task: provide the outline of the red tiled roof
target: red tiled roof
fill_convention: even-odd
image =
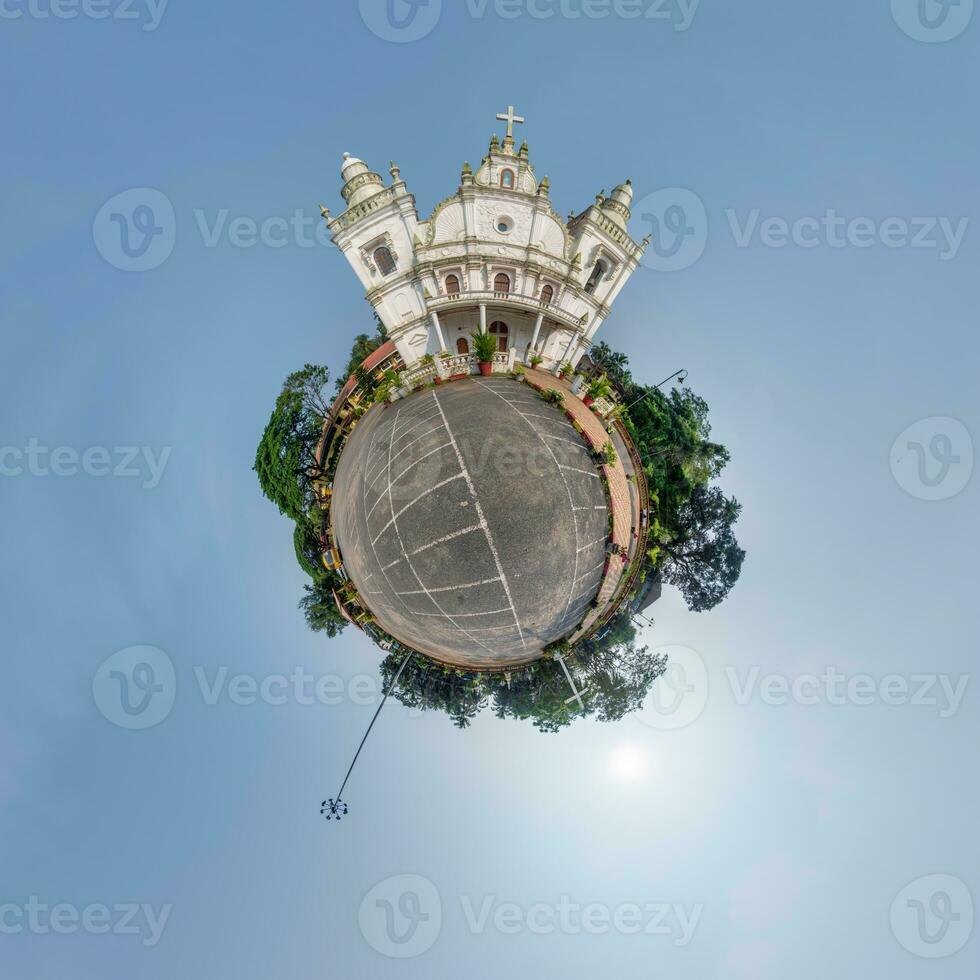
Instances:
[[[364,359],[361,366],[364,370],[369,371],[395,352],[395,344],[391,341],[387,341]],[[332,417],[358,384],[356,374],[352,373],[330,408]]]

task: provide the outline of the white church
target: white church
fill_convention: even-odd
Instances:
[[[476,173],[465,163],[457,191],[439,204],[429,219],[421,221],[413,198],[394,163],[389,186],[363,161],[345,152],[341,172],[346,210],[336,218],[322,208],[334,243],[344,252],[403,362],[410,368],[428,353],[469,354],[470,334],[489,331],[497,340],[497,350],[528,362],[535,353],[543,359],[543,367],[552,369],[569,360],[574,366],[588,349],[621,289],[638,265],[649,238],[637,244],[627,230],[633,193],[629,179],[576,215],[562,221],[551,206],[548,177],[537,181],[525,143],[515,149],[514,126],[525,121],[510,108],[496,117],[507,124],[502,143],[495,134]]]

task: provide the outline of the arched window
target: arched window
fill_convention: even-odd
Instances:
[[[502,321],[494,321],[489,328],[489,333],[497,338],[498,352],[506,352],[508,348],[509,329],[506,323]]]
[[[452,296],[459,295],[460,291],[460,285],[459,278],[454,274],[449,274],[445,280],[445,285],[446,293]]]
[[[509,293],[511,287],[510,278],[507,274],[499,273],[495,276],[494,283],[494,291],[500,293]]]
[[[373,255],[374,261],[381,275],[386,276],[392,273],[396,270],[395,262],[389,248],[385,246],[381,246],[374,251]]]
[[[547,284],[542,288],[540,297],[543,302],[550,303],[553,301],[554,295],[554,288],[549,284]]]
[[[602,260],[596,262],[585,288],[586,293],[593,293],[604,275],[606,270]]]
[[[469,347],[467,339],[463,337],[457,339],[456,345],[458,354],[463,355],[467,355],[469,352]]]
[[[500,186],[505,189],[513,189],[515,185],[515,176],[513,171],[505,168],[501,170],[500,177]]]

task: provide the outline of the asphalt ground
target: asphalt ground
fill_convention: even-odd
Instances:
[[[599,473],[583,440],[559,409],[543,401],[526,384],[503,377],[463,379],[420,392],[385,407],[375,406],[358,422],[345,447],[334,480],[332,522],[347,573],[382,627],[404,643],[439,660],[461,666],[498,669],[535,660],[547,644],[573,631],[601,585],[609,521]]]

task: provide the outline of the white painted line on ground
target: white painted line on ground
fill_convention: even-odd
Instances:
[[[372,545],[376,543],[381,536],[395,521],[402,514],[419,501],[442,487],[456,480],[463,478],[464,474],[460,473],[446,479],[421,493],[397,512],[392,517],[385,525],[373,540]],[[389,497],[390,495],[390,484],[389,486]]]
[[[597,473],[584,470],[562,464],[558,464],[560,469],[567,470],[585,475],[597,480],[600,478]]]
[[[453,619],[467,618],[511,612],[510,607],[505,607],[500,609],[483,612],[479,612],[456,614],[450,616],[444,613],[415,613],[412,615],[431,617],[440,617],[445,619],[452,623]],[[457,629],[469,636],[469,633],[458,626]]]
[[[605,562],[602,562],[597,565],[591,569],[583,573],[577,577],[576,581],[600,570],[605,567]]]
[[[494,583],[500,580],[499,576],[495,577],[469,583],[433,588],[429,589],[424,587],[420,590],[405,591],[396,593],[398,596],[435,593],[461,590]]]
[[[409,554],[413,556],[438,545],[472,532],[481,529],[479,524],[477,524],[451,533],[444,536],[418,548]]]
[[[393,481],[390,478],[390,470],[393,441],[389,446],[389,473],[388,490],[389,500],[392,511],[392,522],[400,549],[409,569],[429,600],[435,607],[455,628],[465,632],[441,606],[432,593],[422,581],[406,551],[405,546],[398,527],[397,520],[398,514],[394,513],[393,503],[391,499]],[[477,637],[467,634],[469,639],[481,646],[491,654],[495,654],[494,650],[485,644]],[[431,488],[434,490],[454,479],[458,479],[464,474],[462,473]],[[404,599],[399,595],[399,599],[404,603]],[[448,425],[446,425],[447,433],[449,433]]]
[[[442,415],[444,424],[453,446],[457,459],[471,495],[480,525],[483,530],[492,555],[520,635],[522,645],[526,650],[526,644],[507,579],[488,525],[473,484],[460,451],[436,394],[433,389],[433,397]]]
[[[397,475],[391,482],[392,486],[396,484],[406,473],[424,460],[445,448],[447,448],[452,444],[448,443],[444,443],[427,453],[423,455],[410,464]]]
[[[524,413],[518,412],[532,430],[538,437],[551,456],[555,464],[559,470],[559,474],[565,487],[573,520],[576,546],[578,545],[578,531],[577,520],[574,509],[574,501],[570,487],[562,472],[562,468],[555,456],[553,451],[541,433],[527,420],[529,416]],[[578,553],[580,549],[576,547],[576,551],[574,556],[573,575],[569,590],[569,594],[563,616],[567,614],[569,606],[571,602],[571,594],[575,585],[575,579],[578,569]],[[496,391],[492,392],[505,401]],[[493,388],[487,389],[493,391]]]

